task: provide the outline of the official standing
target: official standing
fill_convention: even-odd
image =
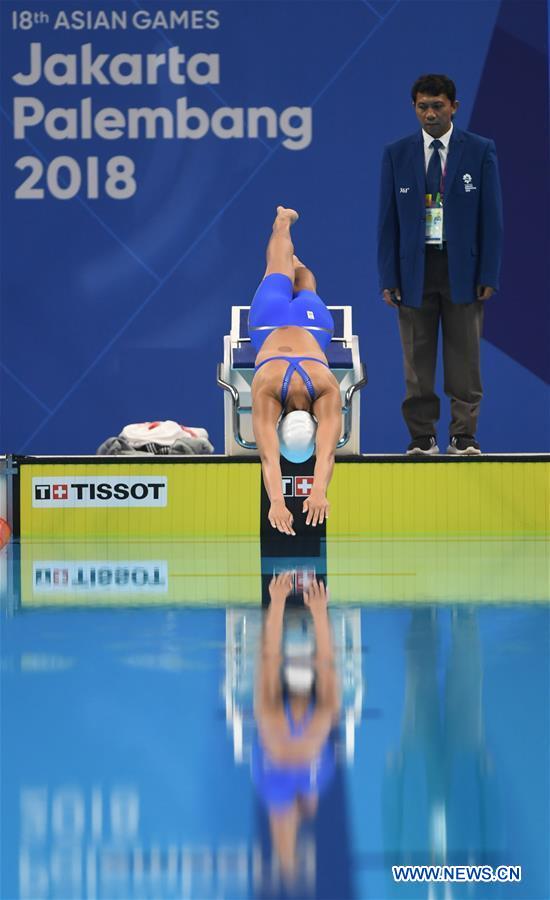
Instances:
[[[385,303],[399,309],[399,325],[404,361],[406,396],[401,409],[412,439],[406,453],[438,454],[436,431],[440,413],[440,401],[434,390],[439,325],[441,321],[443,342],[444,390],[450,399],[451,413],[448,454],[480,454],[476,434],[482,391],[480,372],[480,345],[485,301],[498,289],[502,242],[502,199],[494,141],[456,128],[452,122],[458,107],[455,84],[445,75],[427,74],[417,79],[411,90],[413,106],[422,130],[385,147],[382,164],[378,234],[378,256],[380,287]]]

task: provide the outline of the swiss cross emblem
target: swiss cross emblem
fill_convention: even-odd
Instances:
[[[308,589],[314,579],[315,579],[316,573],[315,568],[311,569],[297,569],[295,576],[295,580],[296,592],[299,593]]]
[[[68,500],[68,484],[54,484],[52,487],[52,499],[57,500]]]
[[[305,497],[310,494],[313,484],[313,476],[295,476],[294,481],[294,493],[296,497]]]
[[[69,578],[69,574],[67,569],[53,569],[53,583],[57,585],[67,585]]]

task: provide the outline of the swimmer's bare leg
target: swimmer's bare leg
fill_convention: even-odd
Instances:
[[[301,817],[298,802],[294,800],[291,807],[281,812],[270,811],[269,818],[272,846],[279,864],[283,878],[287,886],[291,887],[295,882],[298,872],[298,857],[297,853],[298,833]]]
[[[294,249],[290,233],[290,228],[298,218],[298,212],[279,206],[277,210],[277,215],[274,221],[272,233],[266,252],[267,266],[264,277],[274,273],[287,275],[294,282],[294,272],[293,255]]]
[[[293,256],[294,272],[294,280],[293,291],[295,295],[302,290],[307,290],[316,293],[317,291],[317,286],[316,279],[312,271],[295,255]]]

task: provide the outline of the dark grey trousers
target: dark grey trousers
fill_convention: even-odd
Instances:
[[[421,308],[401,306],[399,310],[399,325],[404,361],[406,396],[402,406],[403,416],[413,439],[425,435],[436,434],[440,411],[440,400],[434,391],[439,325],[441,321],[443,343],[444,392],[450,398],[451,418],[449,432],[451,436],[461,434],[475,436],[482,393],[480,370],[480,341],[482,332],[484,303],[477,300],[467,304],[453,304],[450,298],[447,249],[426,247],[424,291]]]

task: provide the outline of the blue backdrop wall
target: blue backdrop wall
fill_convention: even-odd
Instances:
[[[367,452],[400,452],[408,440],[400,412],[403,378],[396,319],[377,294],[375,247],[379,165],[383,146],[417,128],[408,92],[418,73],[444,71],[456,80],[460,102],[458,125],[496,139],[504,190],[506,235],[501,292],[487,304],[483,359],[485,391],[479,437],[488,451],[546,451],[550,444],[547,389],[549,320],[548,303],[548,12],[545,0],[467,2],[460,0],[241,2],[194,4],[136,2],[62,4],[45,0],[37,4],[2,2],[2,104],[3,124],[0,451],[48,453],[90,452],[129,422],[170,418],[207,427],[218,452],[223,452],[222,395],[214,380],[232,304],[247,304],[263,271],[264,250],[276,204],[293,205],[302,213],[295,230],[296,251],[317,272],[320,293],[328,303],[351,303],[370,379],[363,396],[362,449]],[[444,404],[440,438],[445,442],[448,410]],[[263,108],[258,125],[252,109]]]

